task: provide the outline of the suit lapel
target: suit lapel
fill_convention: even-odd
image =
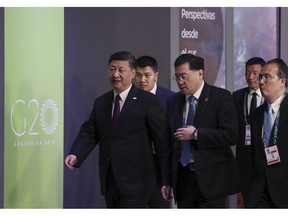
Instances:
[[[288,119],[287,111],[288,103],[288,99],[286,95],[285,97],[281,103],[280,108],[280,113],[278,129],[277,140],[279,140],[281,134],[285,134],[286,126]],[[273,140],[275,129],[275,121],[274,123],[271,134],[272,134],[270,138],[270,142],[273,142]],[[284,131],[280,131],[284,129]],[[281,142],[280,140],[279,145]],[[286,142],[285,144],[287,144]],[[277,144],[278,146],[278,143]]]
[[[133,84],[128,94],[124,104],[122,108],[120,113],[119,118],[115,126],[115,130],[116,129],[122,124],[123,120],[127,114],[129,114],[130,111],[135,104],[135,103],[137,100],[138,99],[136,95],[137,95],[138,90]]]
[[[280,124],[284,124],[284,126],[287,122],[288,115],[286,114],[288,114],[287,110],[288,104],[288,96],[286,95],[282,102],[280,106],[280,113],[281,119],[279,119],[279,127],[280,125]]]
[[[256,143],[260,143],[263,149],[264,147],[264,145],[262,139],[262,133],[264,118],[264,113],[267,108],[267,103],[261,105],[253,117],[254,118],[253,121],[255,125],[255,135],[252,135],[256,138],[254,139],[258,139],[258,138],[260,139],[256,141]]]
[[[183,117],[184,119],[183,115],[183,111],[185,107],[186,103],[186,100],[185,95],[181,94],[183,93],[178,93],[177,100],[177,102],[175,104],[179,106],[174,110],[177,112],[175,116],[177,116],[177,119],[175,119],[176,123],[175,125],[179,125],[178,126],[177,128],[181,127],[185,124]]]
[[[159,86],[157,86],[156,93],[156,94],[160,100],[161,103],[164,107],[165,102],[164,104],[165,101],[164,100],[165,95],[164,92],[163,92],[161,87]]]
[[[105,124],[107,124],[107,128],[110,128],[108,127],[112,126],[112,111],[114,100],[114,94],[113,90],[107,95],[107,99],[105,100],[104,109],[106,108],[109,111],[105,112],[105,120],[106,118]]]
[[[200,122],[199,122],[202,117],[203,116],[208,105],[209,100],[210,100],[209,96],[210,96],[211,89],[209,85],[205,83],[200,96],[198,100],[198,104],[195,117],[194,124],[196,126],[198,126]]]
[[[287,137],[286,133],[287,129],[288,115],[287,111],[288,107],[288,96],[286,95],[282,102],[280,106],[280,115],[278,132],[277,137],[277,146],[280,153],[283,152],[287,152]]]
[[[249,88],[247,87],[243,93],[241,95],[241,104],[240,102],[241,106],[241,109],[244,109],[245,107],[246,119],[248,122],[248,100]],[[244,115],[243,111],[242,110],[241,114],[243,113],[243,118],[244,120]]]
[[[170,105],[176,107],[172,113],[173,116],[172,121],[176,121],[174,122],[172,122],[173,127],[176,127],[172,129],[172,131],[176,131],[178,128],[183,127],[184,123],[185,125],[183,118],[183,111],[185,107],[186,101],[185,95],[180,92],[179,92],[175,94],[175,98],[177,99],[173,100],[173,104]],[[181,151],[181,147],[182,145],[180,140],[175,139],[175,143],[174,141],[173,144],[175,147],[176,145],[179,152]]]

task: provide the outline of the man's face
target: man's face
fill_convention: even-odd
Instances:
[[[273,102],[284,93],[286,80],[285,78],[279,78],[278,75],[278,68],[277,64],[271,63],[272,64],[265,65],[261,70],[261,71],[259,75],[260,89],[263,95],[268,102],[271,103]]]
[[[175,68],[175,79],[179,88],[180,92],[184,94],[193,95],[200,87],[202,83],[203,77],[203,71],[202,69],[198,70],[193,70],[189,69],[189,63],[184,63],[186,64],[179,65],[179,66]]]
[[[135,75],[135,69],[131,69],[129,66],[129,62],[125,60],[113,60],[110,64],[109,66],[108,73],[110,83],[114,90],[118,93],[122,92],[127,89],[130,86]]]
[[[151,91],[154,87],[155,83],[157,80],[158,76],[158,72],[154,71],[152,67],[148,66],[143,68],[141,67],[136,67],[136,73],[135,77],[136,85],[140,88],[146,91]]]
[[[262,67],[260,64],[256,64],[254,65],[250,65],[246,67],[246,70],[245,75],[246,81],[250,88],[254,90],[255,92],[259,87],[259,83],[257,79]]]

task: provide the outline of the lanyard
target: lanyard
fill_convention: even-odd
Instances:
[[[273,135],[273,145],[276,145],[278,137],[278,131],[280,112],[280,107],[277,113],[277,117],[276,115],[274,130]],[[267,141],[263,138],[264,147],[267,148],[269,145],[269,140]],[[263,125],[263,129],[265,132],[265,125]]]
[[[279,126],[280,110],[281,104],[284,98],[285,98],[287,94],[286,92],[281,100],[279,108],[276,116],[274,129],[273,136],[273,145],[276,145],[278,137]],[[264,146],[266,149],[269,145],[269,140],[267,141],[263,139]],[[265,125],[263,125],[263,128],[265,132]],[[265,113],[264,114],[265,116]]]
[[[248,121],[248,98],[249,90],[245,93],[244,100],[244,107],[243,105],[244,113],[244,121],[246,125],[249,124]],[[264,103],[263,102],[263,98],[262,96],[260,104]],[[251,107],[251,104],[250,105]]]
[[[247,120],[248,112],[248,92],[246,92],[244,99],[244,109],[243,107],[244,111],[244,121],[247,126],[248,123],[248,118]]]

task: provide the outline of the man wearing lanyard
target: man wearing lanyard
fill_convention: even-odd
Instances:
[[[282,59],[276,58],[265,63],[259,75],[260,88],[266,102],[253,112],[251,119],[251,137],[254,161],[253,168],[253,177],[249,193],[248,203],[247,207],[252,208],[288,208],[288,202],[287,196],[288,192],[288,140],[287,136],[288,122],[288,98],[286,94],[288,71],[287,65]]]
[[[240,176],[240,183],[241,193],[237,193],[237,204],[238,208],[243,208],[246,204],[248,196],[248,192],[252,177],[252,155],[251,140],[250,119],[250,115],[255,108],[262,104],[263,98],[259,87],[259,83],[257,79],[262,67],[265,62],[262,58],[258,57],[251,57],[245,64],[245,76],[246,82],[248,86],[233,92],[233,99],[235,106],[237,110],[239,127],[239,138],[236,145],[236,158]]]

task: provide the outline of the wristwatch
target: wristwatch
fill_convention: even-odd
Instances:
[[[195,140],[197,140],[197,129],[195,129],[192,135],[192,139]]]

